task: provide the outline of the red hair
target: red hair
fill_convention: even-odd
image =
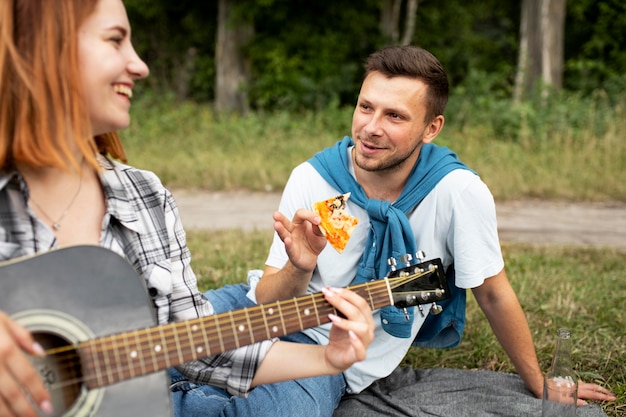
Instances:
[[[38,167],[78,168],[82,158],[95,169],[99,168],[95,155],[99,152],[125,161],[125,153],[116,132],[94,137],[81,86],[78,53],[78,31],[80,26],[94,10],[99,0],[3,0],[0,4],[0,115],[0,167],[5,170],[20,164]],[[83,156],[76,157],[76,151]]]

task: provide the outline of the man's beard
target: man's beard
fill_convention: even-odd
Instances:
[[[409,159],[421,148],[423,136],[422,134],[414,147],[410,151],[403,154],[395,156],[388,160],[379,161],[374,164],[367,164],[373,161],[370,158],[359,155],[356,151],[354,154],[354,162],[357,167],[365,171],[372,172],[395,172],[400,170],[407,164]]]

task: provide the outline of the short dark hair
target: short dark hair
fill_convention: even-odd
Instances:
[[[401,76],[417,79],[425,83],[428,87],[428,98],[426,120],[430,121],[439,115],[443,115],[448,99],[449,84],[446,73],[442,65],[434,55],[422,48],[410,45],[398,45],[383,48],[369,55],[364,64],[365,77],[374,72],[379,72],[390,78]]]

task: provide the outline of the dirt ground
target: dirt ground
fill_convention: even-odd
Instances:
[[[501,242],[516,242],[538,244],[552,244],[574,246],[614,247],[626,253],[626,203],[573,203],[526,200],[527,201],[497,202],[497,213]],[[280,193],[244,192],[200,192],[184,190],[171,190],[178,204],[184,228],[212,230],[242,227],[245,230],[268,230],[273,227],[272,214],[279,204]]]

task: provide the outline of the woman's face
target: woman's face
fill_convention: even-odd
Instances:
[[[139,57],[132,46],[130,26],[122,0],[99,0],[94,11],[83,23],[79,29],[79,53],[80,71],[94,135],[106,133],[126,128],[130,123],[129,109],[133,86],[136,80],[146,77],[149,73],[148,67]]]

